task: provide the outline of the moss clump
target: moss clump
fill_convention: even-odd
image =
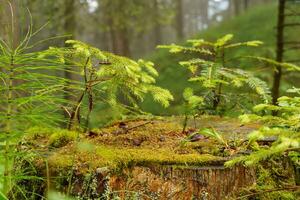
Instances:
[[[42,137],[47,137],[51,135],[52,134],[58,130],[56,129],[44,127],[35,126],[33,127],[32,127],[27,130],[26,129],[25,135],[29,140],[32,139],[36,139]]]
[[[62,130],[58,130],[54,133],[50,135],[49,140],[49,145],[53,147],[61,147],[67,144],[72,141],[76,140],[78,138],[79,134],[78,132],[61,129]]]
[[[26,143],[31,145],[35,148],[40,147],[53,147],[57,148],[62,147],[69,143],[70,142],[75,140],[79,137],[79,133],[74,131],[70,131],[65,129],[54,128],[40,127],[33,127],[27,130],[26,129],[24,141],[26,141]]]

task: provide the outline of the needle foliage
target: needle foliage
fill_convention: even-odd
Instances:
[[[233,57],[228,55],[233,49],[247,47],[257,47],[263,43],[259,41],[251,41],[234,43],[232,42],[233,36],[232,34],[228,34],[213,42],[212,42],[201,39],[188,40],[186,45],[183,46],[174,44],[168,45],[162,45],[158,47],[169,49],[170,53],[190,55],[193,58],[186,61],[181,61],[180,64],[184,67],[188,68],[192,75],[189,81],[197,83],[201,91],[199,96],[201,97],[196,99],[189,87],[184,93],[184,99],[189,102],[195,103],[195,99],[198,104],[198,110],[207,111],[211,110],[217,112],[223,107],[231,102],[235,102],[236,96],[231,95],[228,89],[236,88],[240,88],[246,85],[262,98],[264,102],[268,102],[270,98],[269,93],[269,89],[266,83],[253,75],[251,72],[244,70],[238,64],[242,57]]]

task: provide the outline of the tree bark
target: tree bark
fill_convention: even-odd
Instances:
[[[285,0],[279,0],[278,9],[278,13],[277,32],[277,39],[276,56],[276,60],[277,62],[281,62],[283,61],[283,57],[284,37],[284,23],[285,19],[284,14],[285,4]],[[279,66],[277,66],[273,76],[273,80],[272,97],[272,101],[273,105],[277,105],[277,100],[279,96],[280,85],[282,74],[282,68]],[[272,113],[275,114],[277,113]]]
[[[112,42],[112,47],[113,53],[123,56],[130,57],[131,54],[129,46],[129,41],[127,31],[128,33],[127,28],[122,28],[115,26],[111,24],[110,29],[111,38]]]
[[[240,13],[240,6],[241,0],[233,0],[234,14],[236,16],[238,16]]]

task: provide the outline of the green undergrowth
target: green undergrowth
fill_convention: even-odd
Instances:
[[[46,152],[47,156],[42,158],[37,158],[37,165],[44,167],[45,162],[41,160],[47,160],[51,170],[55,171],[75,167],[80,171],[85,172],[96,169],[100,167],[107,167],[113,170],[137,165],[141,166],[154,165],[202,166],[206,166],[216,164],[222,164],[227,158],[228,154],[222,152],[222,145],[213,139],[207,138],[194,142],[185,141],[187,135],[196,131],[200,128],[209,127],[213,127],[222,132],[224,137],[233,139],[236,137],[243,138],[250,130],[254,129],[258,125],[250,124],[242,127],[238,121],[230,118],[222,118],[214,116],[204,116],[190,122],[186,132],[182,132],[182,117],[132,119],[113,123],[107,127],[95,129],[87,134],[80,134],[76,132],[62,129],[51,129],[36,127],[31,128],[27,131],[26,138],[27,143],[23,144],[25,151]],[[121,124],[126,127],[126,131],[119,125]]]
[[[271,158],[267,161],[259,164],[255,166],[256,172],[256,181],[250,187],[243,188],[235,194],[229,199],[251,199],[270,200],[268,199],[292,200],[299,199],[299,194],[300,196],[299,189],[297,191],[295,183],[295,177],[293,169],[290,164],[291,164],[285,156],[277,158]]]

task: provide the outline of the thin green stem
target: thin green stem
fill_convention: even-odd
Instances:
[[[12,125],[11,120],[13,107],[12,103],[13,99],[13,90],[12,92],[13,84],[13,76],[14,70],[13,72],[14,64],[14,54],[11,54],[10,62],[9,66],[8,83],[7,87],[8,87],[7,101],[6,124],[6,129],[5,133],[6,135],[5,146],[4,161],[4,177],[3,190],[5,194],[7,194],[10,188],[11,180],[11,172],[10,167],[11,153],[10,140],[9,135],[11,134],[12,130]]]

